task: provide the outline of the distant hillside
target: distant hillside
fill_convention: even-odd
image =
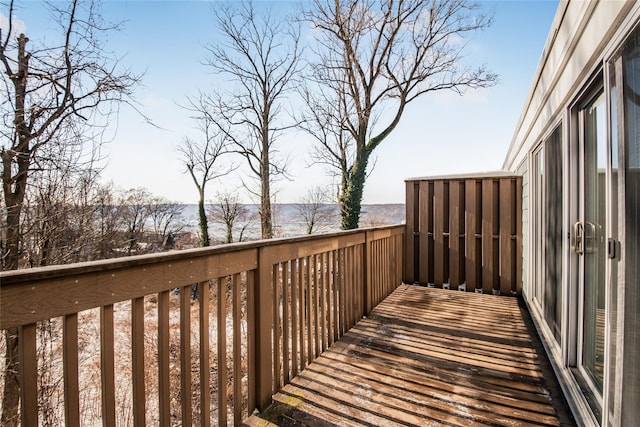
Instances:
[[[360,223],[361,227],[375,226],[391,224],[405,223],[405,204],[371,204],[363,205]],[[273,208],[275,215],[275,231],[276,237],[287,237],[305,234],[305,223],[300,213],[298,204],[276,204]],[[250,239],[258,239],[260,235],[260,224],[258,212],[259,206],[254,204],[245,204],[248,214],[252,219],[245,235]],[[340,213],[337,205],[327,205],[327,209],[331,211],[327,223],[320,224],[319,231],[326,232],[340,230]],[[188,228],[192,231],[197,231],[197,204],[187,204],[183,212]],[[221,224],[209,223],[213,239],[220,239],[224,233]]]

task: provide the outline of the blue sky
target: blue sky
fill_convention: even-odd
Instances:
[[[474,35],[467,46],[468,58],[472,63],[485,63],[500,76],[500,83],[493,88],[467,92],[463,97],[447,93],[430,95],[411,104],[398,127],[376,151],[376,162],[365,188],[364,203],[404,203],[404,180],[409,177],[496,170],[500,168],[527,95],[559,1],[532,1],[480,1],[481,8],[494,12],[494,23],[489,29]],[[193,135],[193,122],[179,105],[184,105],[186,96],[224,84],[211,75],[202,63],[206,53],[202,45],[217,38],[211,3],[203,1],[121,1],[106,1],[103,5],[103,16],[109,21],[126,21],[123,30],[110,36],[107,47],[123,57],[123,63],[137,72],[145,72],[143,84],[135,93],[141,109],[158,127],[151,126],[129,108],[123,108],[113,129],[115,137],[104,149],[109,158],[103,177],[121,188],[145,187],[153,193],[178,202],[196,203],[197,192],[181,164],[176,148],[184,136]],[[290,174],[294,180],[277,182],[277,202],[297,202],[311,185],[328,185],[333,181],[322,166],[309,166],[310,140],[304,134],[295,132],[282,137],[278,148],[291,156]],[[28,35],[32,40],[47,34],[53,25],[40,3],[31,1],[19,8],[17,17],[24,22]],[[208,185],[207,198],[214,199],[217,190],[240,191],[240,177],[236,175]],[[262,2],[278,14],[293,10],[295,2]],[[244,201],[251,202],[247,194]]]

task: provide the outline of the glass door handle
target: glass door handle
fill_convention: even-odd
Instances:
[[[574,231],[574,245],[573,245],[575,253],[580,254],[580,255],[584,254],[584,225],[580,220],[573,225]]]
[[[598,224],[594,224],[590,222],[584,222],[584,244],[583,248],[585,253],[594,253],[598,251],[598,245],[603,242],[600,242],[602,234],[601,228]]]

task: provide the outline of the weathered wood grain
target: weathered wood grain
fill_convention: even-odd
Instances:
[[[568,410],[559,397],[550,400],[549,381],[555,381],[550,372],[542,369],[539,345],[532,339],[533,327],[528,327],[518,298],[447,291],[422,287],[402,285],[372,311],[370,317],[362,320],[339,341],[310,365],[273,397],[275,403],[263,413],[248,419],[245,425],[297,425],[314,426],[339,425],[356,426],[443,425],[462,426],[485,425],[508,426],[561,426],[557,409]],[[565,418],[562,425],[572,425]]]

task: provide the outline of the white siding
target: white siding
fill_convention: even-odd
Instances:
[[[529,285],[529,258],[527,255],[527,250],[529,243],[529,186],[528,163],[526,159],[518,166],[516,173],[522,176],[522,247],[523,249],[522,254],[523,258],[522,263],[522,271],[523,291],[525,294],[529,293],[528,287]]]
[[[619,43],[624,34],[617,34],[621,26],[639,15],[640,6],[637,2],[611,1],[571,1],[560,3],[558,10],[527,100],[512,139],[510,147],[502,169],[513,171],[526,158],[527,154],[543,137],[563,114],[568,105],[600,65],[608,51]]]

